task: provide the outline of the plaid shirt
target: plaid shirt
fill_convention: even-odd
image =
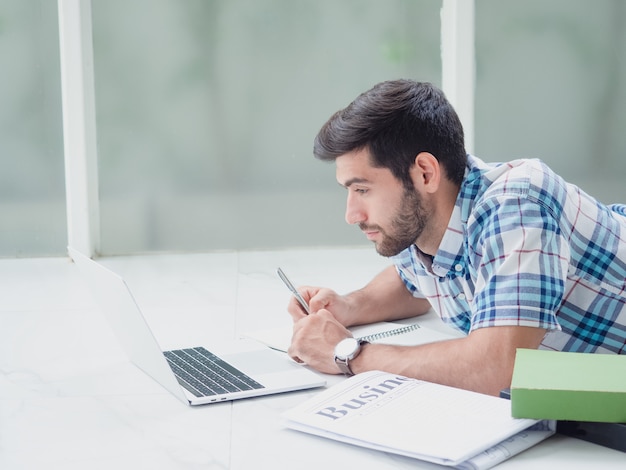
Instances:
[[[543,348],[568,351],[616,353],[626,353],[626,216],[622,205],[605,206],[561,178],[538,160],[520,160],[489,166],[476,157],[468,156],[468,167],[446,232],[435,256],[425,255],[414,245],[392,258],[400,276],[414,296],[427,298],[442,320],[465,332],[484,327],[512,325],[537,327],[549,330],[542,344]]]

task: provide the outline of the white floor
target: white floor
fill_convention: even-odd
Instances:
[[[279,412],[300,402],[315,392],[308,391],[194,408],[184,406],[128,362],[69,258],[0,260],[0,469],[181,469],[234,468],[238,469],[337,468],[337,462],[351,462],[352,468],[433,468],[426,464],[307,436],[284,429],[279,420]],[[162,347],[197,344],[211,339],[234,338],[247,331],[290,324],[285,308],[290,295],[274,272],[280,265],[297,284],[327,285],[343,293],[360,287],[388,263],[368,248],[139,256],[99,259],[126,278]],[[626,455],[580,441],[557,436],[505,463],[501,468],[558,467],[561,462],[571,468],[617,468],[626,462]]]

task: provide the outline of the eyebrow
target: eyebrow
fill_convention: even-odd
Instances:
[[[370,183],[369,179],[356,177],[351,179],[350,179],[344,183],[339,183],[342,187],[349,188],[352,184],[359,183]]]

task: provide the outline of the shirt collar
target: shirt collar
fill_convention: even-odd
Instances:
[[[483,161],[469,154],[464,178],[452,213],[447,228],[431,266],[432,273],[440,277],[455,277],[463,274],[467,271],[466,260],[464,254],[464,245],[466,226],[475,199],[480,190],[482,183],[481,175],[489,168]]]

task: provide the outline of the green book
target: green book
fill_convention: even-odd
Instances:
[[[626,355],[592,354],[523,349],[518,349],[516,357],[511,387],[511,409],[513,418],[522,418],[600,422],[626,423]]]

